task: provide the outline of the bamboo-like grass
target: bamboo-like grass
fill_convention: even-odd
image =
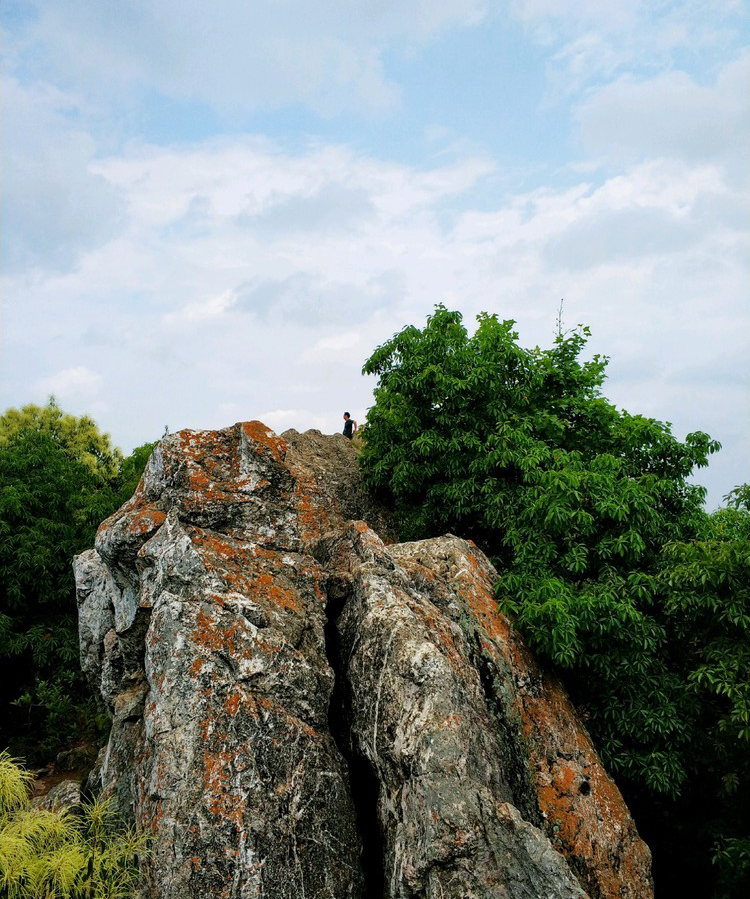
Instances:
[[[83,802],[78,808],[53,811],[36,809],[29,803],[33,776],[6,752],[0,752],[0,896],[10,899],[129,899],[135,895],[138,876],[138,859],[146,850],[145,838],[134,829],[119,823],[110,800],[97,798]]]

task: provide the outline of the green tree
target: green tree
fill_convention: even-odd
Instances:
[[[77,420],[52,405],[43,408],[28,406],[21,410],[9,410],[0,420],[0,599],[0,704],[0,740],[35,761],[48,760],[51,754],[82,736],[93,736],[101,720],[81,674],[78,659],[77,615],[71,562],[73,555],[92,545],[97,526],[131,494],[151,450],[141,447],[125,460],[87,416]]]
[[[135,448],[130,455],[122,460],[116,481],[116,508],[126,502],[134,493],[139,483],[146,465],[158,442],[150,442]]]
[[[711,523],[703,508],[704,490],[687,480],[720,446],[700,431],[678,441],[667,424],[618,409],[602,395],[607,358],[581,359],[589,332],[584,327],[557,336],[550,349],[522,349],[512,322],[481,314],[475,334],[468,334],[460,314],[439,305],[423,329],[407,327],[373,352],[362,371],[379,376],[360,460],[367,483],[394,504],[405,538],[416,539],[448,531],[476,540],[499,569],[498,595],[502,608],[513,615],[538,654],[561,673],[595,738],[604,760],[648,815],[669,825],[679,795],[690,793],[703,766],[695,754],[708,721],[715,741],[721,734],[726,755],[716,766],[731,790],[737,759],[730,760],[728,747],[746,734],[747,694],[746,594],[737,593],[737,580],[746,575],[747,545],[741,538],[717,542],[716,527],[728,528],[733,510],[722,513]],[[740,852],[740,844],[724,843],[724,851]],[[712,527],[711,548],[700,542]],[[721,716],[715,711],[718,698],[726,706]]]
[[[2,666],[2,700],[7,709],[2,722],[4,743],[37,759],[72,737],[82,723],[76,709],[84,705],[86,690],[79,672],[75,604],[70,563],[73,555],[94,537],[96,519],[111,503],[97,504],[101,496],[99,478],[68,455],[46,434],[34,431],[18,431],[0,450],[0,579],[3,585],[0,600],[0,659]]]
[[[408,327],[374,352],[363,370],[379,376],[361,460],[369,484],[390,494],[409,538],[447,529],[474,539],[493,559],[500,571],[499,596],[505,609],[513,613],[537,652],[568,672],[568,685],[579,691],[607,762],[615,771],[673,796],[686,778],[684,757],[696,711],[692,695],[670,663],[665,624],[658,610],[658,563],[664,542],[692,539],[703,520],[703,490],[686,481],[694,467],[704,465],[717,444],[699,432],[680,443],[664,423],[619,411],[601,395],[607,359],[579,360],[588,334],[585,328],[557,337],[551,349],[522,349],[512,323],[482,314],[475,334],[469,337],[459,314],[439,306],[423,330]]]
[[[686,817],[704,843],[712,844],[714,863],[718,872],[717,896],[745,896],[750,877],[750,486],[742,485],[726,496],[727,506],[706,517],[703,528],[694,541],[670,543],[665,547],[660,581],[664,592],[670,644],[679,649],[689,688],[699,708],[698,725],[693,732],[690,809]]]
[[[0,447],[4,446],[18,433],[28,430],[46,434],[59,446],[105,482],[118,477],[123,459],[121,451],[112,445],[108,434],[103,434],[91,417],[84,415],[79,417],[62,412],[54,397],[50,397],[46,406],[28,404],[19,409],[9,409],[0,419]]]

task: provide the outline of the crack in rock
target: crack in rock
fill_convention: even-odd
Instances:
[[[143,861],[143,899],[459,899],[651,899],[650,854],[560,685],[541,671],[493,598],[494,569],[476,546],[452,536],[398,545],[389,515],[364,489],[353,445],[343,437],[291,431],[279,436],[259,422],[244,422],[221,431],[185,431],[166,437],[157,448],[133,497],[99,528],[95,547],[75,559],[82,667],[112,713],[112,734],[89,781],[151,836],[152,853]]]

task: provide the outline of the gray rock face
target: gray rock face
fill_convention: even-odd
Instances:
[[[514,804],[514,768],[524,768],[524,759],[516,758],[490,715],[478,670],[472,666],[468,644],[459,624],[439,612],[424,585],[414,582],[396,562],[397,554],[380,553],[357,569],[354,590],[339,619],[342,664],[350,695],[348,712],[354,751],[368,760],[380,785],[378,813],[386,837],[384,875],[388,896],[460,896],[469,899],[498,896],[541,896],[554,884],[552,895],[571,898],[586,895],[562,858],[539,828],[526,821]],[[517,799],[531,819],[533,803],[525,788]]]
[[[46,794],[32,798],[32,806],[38,809],[46,811],[60,811],[74,809],[81,805],[81,784],[75,780],[63,780],[52,787]]]
[[[560,687],[543,676],[493,602],[491,566],[476,548],[452,536],[415,544],[386,545],[392,536],[388,515],[363,491],[353,446],[345,438],[290,432],[278,437],[256,421],[217,432],[182,432],[165,439],[156,450],[134,497],[99,529],[95,548],[76,558],[82,664],[112,712],[112,733],[96,769],[96,784],[153,837],[153,851],[144,868],[144,895],[160,899],[206,896],[329,899],[353,897],[489,897],[647,899],[651,894],[648,852]]]

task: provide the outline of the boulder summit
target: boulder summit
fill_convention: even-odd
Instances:
[[[99,528],[95,547],[75,559],[82,665],[109,708],[113,728],[90,781],[151,836],[151,853],[143,860],[144,896],[156,899],[522,899],[650,899],[650,854],[562,687],[536,664],[510,620],[496,610],[493,567],[476,545],[450,535],[397,545],[390,515],[365,491],[350,440],[313,431],[278,435],[256,421],[218,431],[181,431],[157,445],[135,495]]]

